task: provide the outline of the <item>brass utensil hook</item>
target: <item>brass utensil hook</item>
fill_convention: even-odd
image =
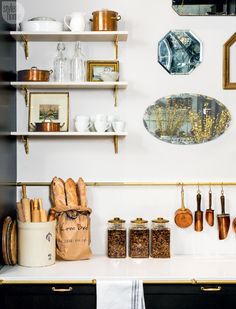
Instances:
[[[209,193],[212,193],[211,182],[209,185]]]
[[[197,193],[200,194],[201,193],[200,188],[199,182],[197,185]]]
[[[221,194],[223,197],[224,193],[224,190],[223,183],[222,181],[221,188]]]

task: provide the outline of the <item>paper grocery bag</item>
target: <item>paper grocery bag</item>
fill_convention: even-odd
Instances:
[[[65,206],[55,207],[57,214],[56,242],[56,251],[58,259],[69,260],[80,260],[89,259],[92,254],[90,246],[91,239],[90,234],[90,217],[91,209],[86,207],[85,209],[80,206],[72,206],[74,207]]]

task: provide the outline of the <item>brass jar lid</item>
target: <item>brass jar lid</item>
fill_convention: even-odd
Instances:
[[[154,220],[151,221],[154,223],[167,223],[170,221],[160,217]]]
[[[108,220],[108,223],[112,223],[117,224],[125,223],[126,221],[119,218],[120,217],[115,217],[114,219]]]
[[[131,223],[141,224],[148,223],[148,221],[141,218],[136,218],[136,219],[131,221]]]

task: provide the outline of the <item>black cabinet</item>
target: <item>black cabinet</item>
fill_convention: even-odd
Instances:
[[[3,308],[10,309],[44,309],[48,308],[53,309],[75,308],[84,309],[91,309],[96,308],[96,285],[86,285],[56,284],[47,284],[17,285],[11,284],[13,285],[4,285],[0,286],[0,289],[2,289],[3,295]]]
[[[33,309],[77,308],[82,309],[96,309],[96,286],[91,284],[15,284],[5,285],[0,286],[1,296],[1,309],[24,309],[28,308]],[[146,309],[211,309],[234,308],[236,305],[236,285],[227,284],[223,285],[217,284],[212,285],[188,284],[148,284],[144,286]]]

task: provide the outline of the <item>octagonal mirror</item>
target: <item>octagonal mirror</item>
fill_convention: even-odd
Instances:
[[[219,16],[236,15],[236,0],[172,0],[172,7],[175,11],[178,14],[184,16],[192,15],[193,16],[210,16],[214,15]]]
[[[182,145],[199,144],[213,140],[223,134],[230,124],[231,117],[227,108],[221,103],[215,99],[210,97],[198,94],[180,94],[161,98],[156,101],[154,105],[149,106],[146,110],[143,119],[144,125],[148,132],[158,139],[165,142]]]
[[[202,45],[198,38],[190,31],[180,30],[172,30],[167,33],[158,43],[158,62],[165,68],[168,73],[173,74],[189,74],[201,63],[202,59]]]

